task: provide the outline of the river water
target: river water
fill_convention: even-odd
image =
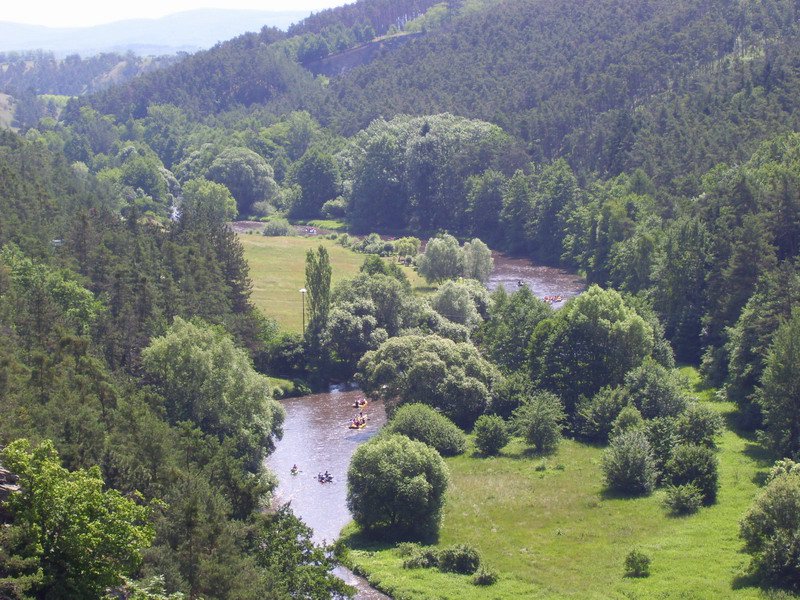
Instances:
[[[352,406],[356,399],[363,398],[361,391],[344,391],[335,388],[329,393],[282,400],[286,413],[283,437],[266,462],[279,479],[275,500],[279,504],[290,503],[294,513],[313,529],[315,542],[333,542],[351,518],[346,505],[346,476],[351,457],[357,447],[377,433],[387,419],[382,402],[371,402],[363,410],[368,419],[366,428],[362,430],[350,430],[347,423],[359,411]],[[367,582],[340,566],[335,573],[358,590],[356,598],[363,600],[385,599],[389,598],[370,587]],[[334,477],[332,483],[318,483],[317,475],[326,471]],[[300,469],[298,475],[290,475],[294,464]]]
[[[275,497],[276,504],[290,503],[294,513],[313,529],[315,542],[333,542],[351,518],[346,505],[346,474],[352,455],[357,447],[377,433],[386,420],[383,403],[371,401],[364,410],[368,417],[368,426],[362,430],[348,430],[349,420],[359,411],[351,405],[364,395],[359,391],[334,389],[329,393],[282,400],[286,413],[283,437],[268,460],[268,466],[277,475],[279,482]],[[550,301],[556,307],[585,290],[585,283],[582,278],[561,269],[534,265],[528,260],[508,257],[493,251],[494,269],[487,285],[491,291],[502,285],[510,294],[525,284],[537,297],[554,299],[560,297],[561,301]],[[375,600],[389,598],[369,586],[367,582],[340,566],[335,573],[357,589],[357,600]],[[332,483],[318,483],[317,475],[326,471],[334,477]],[[295,463],[299,469],[298,475],[292,475],[291,470]]]
[[[579,276],[562,269],[532,264],[528,259],[510,257],[493,250],[494,267],[486,286],[493,291],[502,285],[508,293],[516,292],[521,284],[527,286],[537,298],[561,298],[561,300],[550,302],[555,307],[560,307],[569,299],[578,295],[584,291],[586,287],[585,280]]]

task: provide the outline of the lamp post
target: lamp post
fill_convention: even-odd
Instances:
[[[302,288],[298,291],[301,293],[302,303],[302,330],[304,334],[305,332],[305,297],[307,290],[304,288]]]

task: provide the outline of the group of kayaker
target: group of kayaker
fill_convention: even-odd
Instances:
[[[349,428],[352,429],[360,429],[365,427],[367,419],[365,414],[362,411],[350,421]]]
[[[321,484],[333,482],[333,477],[327,470],[323,473],[319,473],[317,476],[317,479]],[[300,471],[298,465],[294,464],[289,473],[293,476],[299,475]]]

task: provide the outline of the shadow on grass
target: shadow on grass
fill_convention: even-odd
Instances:
[[[514,460],[523,460],[544,459],[555,456],[558,451],[540,452],[531,447],[527,447],[519,451],[511,453],[511,452],[501,454],[502,457]]]
[[[776,459],[775,455],[760,444],[753,441],[747,441],[744,451],[745,455],[756,463],[759,468],[767,468],[772,466]]]
[[[735,576],[730,587],[734,590],[738,590],[748,588],[757,588],[766,589],[762,587],[761,581],[757,575],[752,573],[746,573]]]
[[[350,523],[342,532],[338,543],[351,550],[370,552],[378,552],[391,549],[401,542],[413,541],[426,545],[433,545],[439,542],[438,532],[430,534],[413,536],[400,534],[393,534],[391,530],[383,529],[373,532],[364,531],[354,523]]]
[[[470,458],[477,459],[486,459],[502,457],[503,458],[510,458],[510,455],[504,454],[500,452],[493,454],[487,454],[483,453],[476,449],[469,456]]]
[[[623,500],[636,499],[648,496],[649,494],[626,492],[609,488],[605,488],[599,493],[601,500]]]

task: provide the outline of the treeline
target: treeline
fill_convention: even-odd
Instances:
[[[392,25],[400,29],[404,23],[424,13],[432,6],[437,4],[437,0],[404,0],[400,1],[382,0],[374,0],[370,1],[360,0],[344,6],[322,10],[291,26],[287,32],[289,36],[308,34],[321,34],[325,29],[340,25],[346,28],[351,28],[360,23],[368,23],[380,35],[385,34]]]
[[[78,55],[71,55],[59,60],[51,53],[39,51],[27,53],[0,53],[0,89],[12,94],[26,92],[36,95],[48,94],[77,96],[96,92],[131,79],[137,76],[176,63],[181,56],[140,57],[130,53],[124,55],[113,53],[102,53],[94,56],[83,58]]]
[[[319,89],[313,82],[313,78],[283,49],[269,46],[286,35],[278,29],[264,27],[260,33],[248,33],[210,49],[191,55],[176,65],[148,74],[132,82],[115,87],[93,97],[90,105],[105,114],[113,114],[123,120],[131,117],[140,118],[146,115],[150,104],[172,103],[195,116],[218,113],[235,107],[266,103],[279,99],[291,106],[302,106],[315,97]]]
[[[288,35],[269,29],[243,36],[191,56],[179,64],[93,97],[92,107],[121,119],[144,117],[150,104],[171,103],[195,117],[266,104],[268,112],[278,115],[288,110],[309,110],[321,124],[347,136],[367,127],[375,118],[448,112],[494,123],[522,142],[530,158],[539,163],[564,157],[580,176],[605,178],[642,168],[653,181],[679,195],[696,195],[702,174],[720,162],[746,160],[762,140],[797,126],[797,7],[788,0],[775,0],[744,6],[727,0],[642,3],[630,2],[547,2],[507,0],[500,2],[456,2],[447,8],[442,26],[398,50],[332,80],[329,87],[314,79],[296,63],[321,58],[383,33],[401,15],[415,15],[442,8],[432,3],[400,5],[365,1],[319,13],[292,28]]]
[[[20,490],[4,500],[0,538],[0,594],[5,598],[98,597],[110,591],[147,598],[173,592],[212,598],[326,597],[345,586],[329,574],[330,565],[323,551],[311,545],[310,532],[286,510],[267,517],[261,511],[276,483],[262,462],[280,433],[283,411],[271,397],[268,380],[253,369],[253,362],[275,333],[275,325],[256,314],[249,301],[249,283],[240,245],[225,223],[213,184],[195,186],[186,197],[181,220],[171,225],[142,218],[135,203],[126,202],[110,187],[41,145],[5,132],[0,140],[0,394],[3,416],[0,420],[0,461],[19,477]],[[76,529],[59,514],[66,507],[84,527]]]

